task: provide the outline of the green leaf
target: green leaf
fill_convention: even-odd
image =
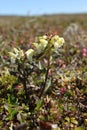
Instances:
[[[75,128],[75,130],[84,130],[84,128],[82,127],[79,127]]]
[[[71,118],[71,123],[72,123],[76,125],[78,124],[77,120],[75,118]]]
[[[12,119],[13,119],[15,115],[16,115],[18,111],[16,109],[12,111],[11,115]]]
[[[68,122],[70,122],[70,118],[68,117],[67,117],[64,119]]]
[[[37,105],[35,109],[36,110],[38,111],[38,109],[39,111],[42,104],[42,101],[40,99],[37,103]]]

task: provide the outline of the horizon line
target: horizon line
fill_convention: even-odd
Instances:
[[[42,16],[55,15],[76,15],[83,14],[87,14],[87,12],[64,12],[66,13],[60,12],[62,13],[49,13],[37,14],[0,14],[0,16]]]

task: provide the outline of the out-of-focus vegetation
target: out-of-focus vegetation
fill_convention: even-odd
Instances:
[[[53,129],[64,130],[87,130],[87,14],[80,14],[78,15],[52,15],[48,16],[46,15],[42,16],[30,17],[6,16],[1,16],[0,19],[0,130],[24,130],[22,129],[29,130],[49,130]],[[58,46],[54,39],[52,42],[56,44],[52,46],[47,46],[48,43],[51,43],[50,40],[54,35],[58,35],[64,37],[65,41],[64,45],[62,47],[57,49]],[[33,49],[36,49],[35,56],[33,53]],[[43,37],[35,38],[38,36],[42,36],[44,35],[47,37]],[[54,47],[56,51],[55,55],[52,47]],[[9,51],[12,56],[13,57],[9,57]],[[52,128],[53,126],[57,126],[57,128]],[[41,42],[43,46],[40,46],[40,42]],[[33,44],[34,41],[38,43]],[[39,53],[37,55],[37,49]],[[39,47],[41,51],[38,50]]]

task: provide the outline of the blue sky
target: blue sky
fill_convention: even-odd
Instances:
[[[87,10],[87,0],[0,0],[0,15],[36,15],[47,14],[62,13],[81,13],[85,12],[86,14]]]

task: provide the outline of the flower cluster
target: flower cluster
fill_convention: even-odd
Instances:
[[[14,63],[15,63],[16,60],[20,60],[24,58],[24,51],[20,49],[14,48],[13,47],[13,52],[9,52],[9,54],[11,58],[11,62]]]
[[[41,37],[40,36],[37,40],[36,38],[36,42],[34,43],[33,44],[36,49],[36,50],[38,53],[39,54],[43,51],[44,51],[45,48],[49,48],[50,46],[50,52],[51,50],[51,49],[55,51],[63,45],[64,41],[64,39],[63,38],[58,36],[58,35],[53,36],[50,38],[45,35]]]
[[[64,42],[65,42],[63,38],[58,36],[59,35],[56,35],[52,37],[50,41],[50,42],[53,46],[55,50],[56,50],[62,46]]]
[[[33,42],[33,46],[34,46],[37,53],[39,54],[43,51],[45,51],[43,50],[47,47],[48,43],[48,40],[46,35],[38,37],[34,43]]]
[[[50,51],[54,52],[58,50],[58,48],[59,48],[63,45],[64,41],[64,39],[63,38],[58,36],[58,35],[53,36],[50,38],[45,35],[41,36],[37,38],[36,39],[34,43],[32,43],[32,44],[34,48],[35,49],[28,49],[24,54],[24,51],[20,49],[15,48],[14,47],[13,52],[9,52],[9,54],[11,57],[11,61],[14,62],[17,60],[18,60],[24,59],[25,55],[31,64],[32,60],[32,59],[34,55],[39,55],[37,54],[45,53],[46,50],[48,54],[50,52],[52,52]]]

